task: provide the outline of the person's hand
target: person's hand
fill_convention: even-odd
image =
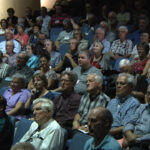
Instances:
[[[129,145],[127,140],[125,139],[124,138],[122,145],[123,148],[127,148]]]
[[[31,91],[31,97],[35,95],[37,93],[37,89],[33,88]]]
[[[85,126],[80,126],[80,128],[78,129],[84,130],[86,132],[90,131],[89,130],[87,125],[83,125]]]
[[[126,139],[128,143],[129,146],[132,146],[137,144],[137,140],[136,139],[141,136],[134,134],[129,134],[131,135],[126,138]]]
[[[71,57],[73,56],[69,53],[66,53],[65,56],[66,57],[69,59],[73,58]]]

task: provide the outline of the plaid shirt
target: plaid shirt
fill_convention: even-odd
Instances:
[[[131,54],[133,49],[133,44],[131,40],[126,40],[122,42],[121,43],[120,39],[116,40],[112,43],[112,45],[110,51],[115,54],[118,54],[122,56],[127,54]]]
[[[110,99],[106,94],[102,93],[101,93],[98,95],[92,97],[92,95],[91,97],[89,93],[84,95],[81,98],[80,104],[78,112],[81,116],[80,120],[79,121],[81,125],[83,125],[87,124],[89,112],[94,108],[99,106],[104,107],[106,107],[108,103],[110,100]]]

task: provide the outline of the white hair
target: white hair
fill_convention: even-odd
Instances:
[[[52,101],[53,100],[51,100],[47,98],[38,98],[33,101],[33,105],[35,105],[39,103],[41,103],[41,109],[44,111],[50,111],[51,113],[51,118],[53,115],[54,105]]]
[[[122,25],[123,26],[119,26],[118,31],[121,31],[119,30],[124,29],[126,33],[127,31],[128,33],[128,28],[127,27]]]
[[[100,83],[98,82],[103,83],[103,78],[99,75],[95,73],[90,73],[88,76],[92,75],[95,76],[95,79],[97,83]]]
[[[106,32],[105,31],[102,27],[100,27],[96,29],[96,33],[98,31],[103,31],[101,32],[105,35]]]
[[[130,85],[134,87],[135,85],[135,83],[134,76],[128,73],[121,73],[117,76],[119,77],[124,76],[128,78],[127,81],[128,85]]]
[[[128,65],[129,67],[131,65],[130,61],[127,59],[122,59],[119,63],[119,68],[121,68]]]

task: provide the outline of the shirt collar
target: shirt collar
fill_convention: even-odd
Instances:
[[[52,118],[47,121],[47,122],[40,126],[40,130],[41,130],[47,127],[53,120]]]
[[[120,97],[116,96],[116,99],[118,99],[120,103],[124,103],[130,96],[131,98],[131,95],[128,95],[122,98],[118,98]]]

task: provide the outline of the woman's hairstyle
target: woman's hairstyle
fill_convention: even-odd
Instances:
[[[48,85],[48,81],[45,75],[41,73],[35,73],[37,74],[33,75],[32,79],[34,84],[34,79],[36,78],[40,78],[43,82],[46,89]]]
[[[2,22],[5,22],[6,23],[6,27],[8,27],[8,23],[6,19],[1,19],[0,24],[2,27]]]
[[[46,51],[45,51],[40,55],[40,59],[43,57],[47,59],[49,62],[50,60],[50,54]]]
[[[26,46],[26,47],[29,46],[31,47],[33,55],[34,54],[36,54],[35,47],[32,43],[28,43]]]
[[[137,50],[140,46],[141,47],[145,50],[146,56],[149,52],[149,45],[145,42],[141,42],[137,44]]]

